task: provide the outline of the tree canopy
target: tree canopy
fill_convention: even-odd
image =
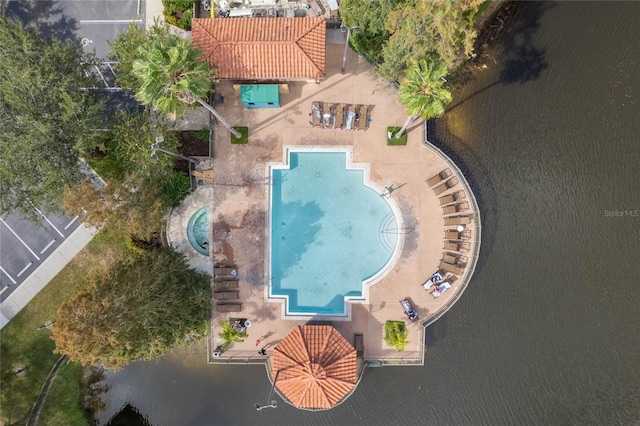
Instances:
[[[452,98],[451,94],[444,86],[445,82],[444,78],[447,74],[447,70],[446,65],[442,62],[431,62],[424,60],[414,62],[412,66],[408,71],[405,79],[399,88],[400,101],[406,106],[408,115],[413,116],[419,116],[424,119],[440,116],[444,114],[446,106],[451,102]]]
[[[352,26],[358,25],[362,31],[353,38],[354,46],[379,63],[378,72],[382,77],[400,82],[413,61],[426,59],[444,62],[449,70],[453,69],[465,55],[471,55],[476,34],[473,28],[473,20],[482,0],[342,0],[340,9],[345,25]]]
[[[171,35],[169,27],[166,23],[156,18],[153,25],[146,28],[136,23],[130,23],[125,31],[118,34],[113,41],[109,43],[111,50],[108,56],[110,60],[118,62],[114,65],[116,80],[121,87],[132,90],[135,92],[139,90],[141,83],[133,72],[133,65],[134,61],[140,58],[139,47],[146,44],[161,40]]]
[[[148,105],[170,117],[174,117],[182,115],[190,104],[198,98],[204,97],[210,89],[210,80],[213,75],[213,71],[207,61],[201,60],[201,52],[191,46],[191,42],[174,35],[170,35],[162,39],[159,39],[145,43],[138,48],[138,57],[133,64],[133,74],[139,79],[140,87],[134,96],[144,105]]]
[[[100,135],[91,129],[100,128],[102,105],[95,92],[85,89],[97,85],[90,71],[93,59],[84,54],[80,43],[41,39],[36,28],[25,29],[21,23],[0,14],[0,135],[0,211],[5,212],[16,210],[33,218],[33,205],[52,211],[58,210],[65,185],[73,185],[81,175],[79,158],[101,144]]]
[[[170,248],[164,248],[139,255],[115,263],[107,272],[88,277],[87,282],[73,300],[66,303],[59,309],[57,318],[52,328],[52,337],[56,344],[56,352],[68,355],[71,360],[95,365],[101,361],[108,368],[118,368],[136,360],[148,360],[161,356],[174,347],[188,344],[201,339],[206,335],[210,300],[210,277],[190,269],[183,255]]]
[[[410,123],[418,117],[426,119],[443,115],[446,107],[452,101],[452,94],[444,87],[445,81],[444,76],[447,75],[447,69],[444,62],[437,62],[423,60],[419,61],[413,61],[412,67],[408,70],[407,75],[400,87],[399,91],[400,101],[406,106],[409,117],[400,131],[396,134],[396,138],[400,138]]]

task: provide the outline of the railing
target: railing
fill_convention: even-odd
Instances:
[[[427,129],[428,123],[428,119],[424,123],[424,132],[423,143],[439,155],[447,164],[450,168],[456,172],[463,187],[467,195],[472,207],[474,223],[473,222],[475,241],[469,256],[469,260],[466,267],[467,273],[461,286],[452,299],[442,307],[427,321],[422,324],[425,328],[433,323],[448,311],[459,299],[467,287],[475,269],[479,255],[481,242],[481,220],[477,201],[465,177],[457,165],[445,154],[437,147],[428,141]]]

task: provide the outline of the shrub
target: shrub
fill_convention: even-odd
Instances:
[[[175,207],[179,205],[182,200],[187,196],[191,189],[191,184],[189,176],[182,172],[175,172],[162,182],[162,193],[166,204],[171,207]]]

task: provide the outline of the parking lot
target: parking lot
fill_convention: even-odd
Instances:
[[[42,215],[38,210],[37,213],[41,221],[40,225],[27,220],[16,214],[0,217],[0,301],[4,301],[32,272],[57,249],[60,245],[79,225],[79,218],[62,215]]]
[[[124,31],[131,21],[144,26],[143,16],[145,12],[146,0],[63,0],[59,1],[43,0],[34,1],[30,0],[11,0],[6,4],[7,16],[18,18],[23,22],[33,24],[38,22],[41,33],[45,36],[57,38],[64,40],[75,38],[82,40],[87,52],[95,51],[97,58],[105,60],[109,50],[108,40],[113,40],[118,33]]]

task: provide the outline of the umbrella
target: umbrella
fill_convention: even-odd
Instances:
[[[352,391],[356,384],[356,351],[333,326],[320,326],[306,325],[297,327],[284,338],[274,349],[272,361],[272,372],[277,379],[275,385],[281,393],[285,397],[297,408],[314,409],[328,409],[333,407]]]

